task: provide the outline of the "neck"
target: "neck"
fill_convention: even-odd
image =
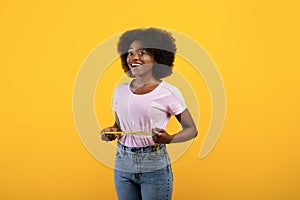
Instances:
[[[152,76],[144,77],[136,76],[134,82],[136,83],[134,84],[140,85],[150,83],[158,83],[161,81],[156,79]]]

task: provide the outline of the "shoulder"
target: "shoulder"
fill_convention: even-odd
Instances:
[[[123,83],[116,86],[114,92],[114,98],[120,97],[120,96],[124,95],[129,94],[130,90],[129,88],[130,82],[125,82],[127,83]]]
[[[162,83],[162,88],[164,88],[164,89],[169,91],[170,92],[174,94],[181,94],[181,93],[177,86],[174,85],[164,81],[162,81],[161,85]]]
[[[115,91],[117,91],[128,90],[129,86],[131,82],[131,81],[128,82],[119,84],[115,87]]]

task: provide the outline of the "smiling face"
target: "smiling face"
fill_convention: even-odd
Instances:
[[[152,70],[153,64],[155,61],[154,57],[148,52],[146,51],[148,50],[143,49],[142,45],[140,41],[133,41],[129,47],[128,51],[127,62],[128,65],[134,77],[139,77],[152,76]]]

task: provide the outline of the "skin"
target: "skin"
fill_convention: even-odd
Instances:
[[[155,63],[154,57],[142,48],[142,44],[138,41],[134,41],[130,46],[128,50],[128,54],[127,61],[129,67],[135,77],[131,85],[131,90],[136,94],[144,94],[150,92],[158,86],[161,81],[154,78],[152,72],[153,63]],[[183,142],[191,139],[197,136],[197,130],[194,122],[188,109],[185,109],[182,113],[176,116],[176,118],[182,127],[181,131],[175,134],[170,135],[167,131],[163,129],[157,128],[152,129],[153,139],[154,143],[161,143],[165,144]],[[117,113],[115,113],[115,122],[113,126],[105,128],[100,132],[102,140],[107,141],[111,141],[119,138],[121,136],[119,135],[104,134],[104,132],[111,131],[122,131],[118,125],[119,121]],[[133,67],[132,64],[143,64],[137,67]]]

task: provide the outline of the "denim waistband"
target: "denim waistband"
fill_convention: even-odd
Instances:
[[[143,147],[131,147],[125,146],[121,144],[118,141],[118,148],[119,148],[125,151],[140,153],[143,152],[152,152],[159,151],[159,150],[164,148],[167,146],[164,144],[160,144],[154,145]]]

